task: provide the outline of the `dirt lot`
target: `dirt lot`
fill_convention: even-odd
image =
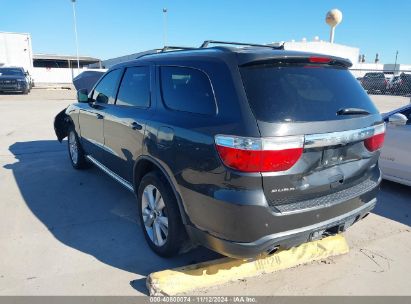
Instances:
[[[95,168],[80,172],[72,169],[68,160],[66,143],[60,144],[56,141],[52,123],[55,114],[72,102],[73,91],[34,89],[30,95],[0,95],[0,295],[137,295],[146,294],[145,277],[151,272],[158,270],[216,258],[217,254],[201,248],[173,259],[161,259],[151,252],[145,242],[136,217],[135,201],[133,195]],[[220,286],[207,290],[196,291],[196,294],[221,295],[411,295],[411,188],[388,182],[383,182],[377,209],[368,218],[352,227],[345,235],[352,249],[349,254],[275,273]],[[381,96],[372,97],[383,113],[408,102],[409,98]]]

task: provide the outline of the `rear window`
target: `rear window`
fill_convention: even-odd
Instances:
[[[347,69],[335,67],[297,66],[259,65],[240,68],[245,89],[251,107],[258,120],[269,122],[300,122],[334,120],[351,118],[353,116],[337,116],[337,111],[343,108],[360,108],[366,110],[372,114],[378,114],[377,110],[362,87]]]
[[[163,100],[165,104],[169,109],[186,112],[208,115],[212,115],[216,114],[216,104],[211,84],[206,74],[199,70],[190,68],[180,67],[160,67],[161,81],[161,88]]]

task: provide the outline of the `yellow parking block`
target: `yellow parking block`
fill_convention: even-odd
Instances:
[[[287,250],[281,250],[272,255],[266,257],[249,260],[240,260],[229,258],[224,258],[207,262],[156,272],[149,275],[146,282],[150,295],[175,295],[188,292],[196,289],[210,287],[228,282],[273,272],[333,256],[347,253],[349,249],[348,245],[343,235],[339,234],[325,238],[321,240],[309,242]]]

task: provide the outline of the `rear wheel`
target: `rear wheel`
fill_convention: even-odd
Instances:
[[[76,169],[82,169],[86,168],[90,165],[89,164],[86,159],[78,138],[78,137],[73,127],[70,127],[68,135],[68,150],[70,159],[72,166]]]
[[[144,235],[147,242],[152,250],[159,255],[165,257],[170,257],[177,254],[182,247],[185,239],[186,233],[182,224],[176,199],[166,180],[157,171],[152,171],[144,176],[138,188],[138,194],[139,216]]]

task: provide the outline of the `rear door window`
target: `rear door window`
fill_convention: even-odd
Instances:
[[[162,98],[167,108],[174,110],[207,115],[212,115],[216,114],[216,104],[211,84],[207,75],[203,72],[197,69],[181,67],[160,67],[161,86]]]
[[[245,89],[251,107],[258,120],[269,122],[299,122],[332,120],[352,118],[352,116],[338,116],[337,111],[343,108],[361,108],[373,114],[379,113],[366,93],[358,82],[347,69],[335,67],[301,66],[256,65],[240,68]]]
[[[130,106],[134,106],[142,108],[147,108],[150,104],[150,75],[148,67],[131,67],[127,68],[123,77],[119,90],[117,98],[116,105]]]

